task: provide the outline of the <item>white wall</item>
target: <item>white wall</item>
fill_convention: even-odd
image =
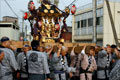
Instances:
[[[0,27],[0,38],[4,36],[6,36],[10,38],[12,40],[19,40],[19,34],[20,34],[19,30],[15,30],[10,27],[4,28],[5,27]]]
[[[110,19],[108,13],[107,7],[105,1],[104,3],[104,19],[103,17],[104,21],[103,25],[104,23],[103,27],[104,25],[103,34],[104,32],[103,39],[103,45],[105,46],[107,44],[115,44],[115,42],[113,34],[112,27],[110,21]],[[113,2],[110,2],[110,6],[112,13],[113,18],[115,25],[115,26],[117,33],[118,38],[120,39],[120,13],[117,12],[120,11],[120,2],[115,2],[117,3]]]

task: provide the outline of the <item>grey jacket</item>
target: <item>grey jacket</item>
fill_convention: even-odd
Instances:
[[[27,52],[28,66],[29,64],[28,71],[28,72],[32,74],[49,74],[50,73],[48,65],[47,58],[44,54],[44,53],[36,51],[31,51],[33,50]]]
[[[115,66],[112,70],[110,74],[109,80],[120,80],[120,60],[118,60]]]
[[[58,58],[57,53],[54,53],[53,57],[52,58],[52,67],[54,71],[64,71],[68,73],[71,72],[75,72],[76,70],[76,69],[72,67],[68,67],[67,59],[65,55],[62,59],[62,55],[61,54]]]
[[[18,65],[15,59],[15,55],[14,55],[13,51],[7,48],[0,48],[0,49],[4,51],[5,55],[4,58],[0,64],[0,80],[7,80],[8,77],[9,79],[10,80],[12,79],[12,75],[11,77],[13,71],[16,71],[18,69]]]
[[[28,77],[27,70],[26,70],[26,66],[29,66],[27,65],[27,61],[26,61],[27,57],[26,57],[26,54],[24,52],[19,53],[17,57],[17,63],[18,63],[18,70],[20,70],[21,73],[21,77],[24,78]],[[25,58],[26,58],[26,59]]]
[[[110,63],[112,59],[112,57],[110,53],[109,56],[109,60],[108,62],[107,57],[108,55],[106,51],[103,50],[99,52],[98,55],[98,63],[97,61],[98,65],[98,69],[97,73],[98,77],[97,75],[98,79],[105,79],[106,78],[105,73],[105,69],[106,65],[108,67],[110,67]],[[109,70],[106,70],[107,77],[109,77]],[[101,68],[103,68],[103,70],[98,70]]]

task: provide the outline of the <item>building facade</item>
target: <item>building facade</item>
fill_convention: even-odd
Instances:
[[[4,23],[5,21],[8,22],[12,22],[18,25],[18,18],[9,16],[4,16],[3,19]]]
[[[11,17],[5,16],[7,17],[3,17],[3,21],[0,22],[0,38],[4,37],[2,36],[7,36],[8,37],[12,40],[18,41],[20,37],[20,33],[18,23],[18,19],[13,17]]]
[[[92,43],[92,38],[93,30],[92,32],[93,22],[93,16],[92,7],[92,3],[88,4],[84,6],[78,8],[76,13],[77,14],[73,15],[72,26],[72,42],[90,43]],[[107,6],[105,0],[97,0],[97,10],[96,12],[97,16],[96,21],[97,27],[96,32],[97,30],[97,44],[102,45],[111,44],[115,44],[115,42],[113,34],[112,27],[110,21],[110,19],[108,13]],[[120,21],[119,23],[120,16],[120,12],[119,14],[120,8],[120,0],[109,0],[110,6],[112,13],[113,18],[115,25],[115,26],[117,33],[118,38],[120,39]]]

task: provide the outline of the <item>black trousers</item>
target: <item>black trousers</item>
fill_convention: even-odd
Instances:
[[[20,80],[28,80],[28,78],[20,78]]]
[[[73,76],[70,80],[79,80],[81,79],[77,76]]]
[[[29,74],[29,79],[27,80],[45,80],[45,75],[43,74]]]
[[[99,80],[110,80],[108,78],[106,79],[96,79]]]

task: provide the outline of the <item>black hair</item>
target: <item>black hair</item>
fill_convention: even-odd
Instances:
[[[94,50],[95,52],[95,47],[94,46],[90,46],[90,50]]]
[[[17,53],[18,53],[22,52],[22,48],[17,48]]]
[[[110,48],[114,48],[113,49],[118,47],[114,44],[110,46],[112,47]]]
[[[7,37],[5,36],[1,38],[1,43],[6,42],[4,41],[8,41],[11,40]]]
[[[32,48],[33,50],[37,50],[37,49],[40,44],[38,40],[33,40],[31,43]]]

